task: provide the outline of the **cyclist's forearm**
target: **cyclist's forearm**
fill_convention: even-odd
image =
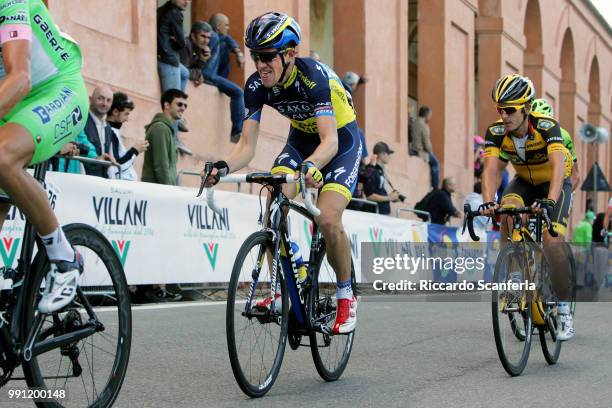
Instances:
[[[338,142],[337,138],[325,138],[319,145],[312,154],[306,160],[313,162],[316,167],[320,169],[329,163],[336,155],[338,151]]]
[[[562,188],[564,180],[565,170],[565,164],[561,153],[557,153],[549,155],[549,159],[551,163],[551,176],[550,185],[547,198],[558,201]]]
[[[3,95],[0,99],[0,118],[8,114],[13,108],[18,103],[26,96],[28,95],[31,89],[31,82],[29,72],[20,73],[16,72],[8,75],[0,82],[0,95]]]
[[[482,194],[484,202],[489,202],[494,201],[497,188],[497,183],[500,176],[499,172],[497,170],[497,163],[495,163],[494,158],[485,158],[484,169],[482,175]]]
[[[237,144],[232,151],[226,160],[225,160],[229,168],[231,173],[238,171],[247,166],[254,156],[254,152],[251,152],[248,146]]]

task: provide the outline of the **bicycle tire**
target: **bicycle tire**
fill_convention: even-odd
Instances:
[[[338,380],[346,368],[353,348],[355,331],[345,335],[329,335],[318,332],[311,332],[309,337],[312,357],[318,374],[327,382]],[[315,320],[320,319],[324,316],[330,316],[329,323],[334,324],[331,318],[335,316],[335,289],[336,277],[330,265],[327,273],[322,274],[321,270],[326,251],[323,239],[321,246],[317,255],[316,266],[308,299],[309,310]],[[321,354],[323,349],[332,350],[332,344],[336,351],[335,355],[340,357],[338,361],[332,365],[329,356],[333,353],[328,352],[327,358]],[[356,294],[356,283],[354,266],[351,258],[351,278],[353,290]]]
[[[538,299],[544,299],[544,302],[536,302],[539,312],[545,319],[545,324],[538,326],[539,337],[542,350],[545,360],[549,365],[553,365],[557,363],[561,350],[562,343],[557,337],[552,335],[551,330],[557,333],[558,327],[557,315],[553,315],[554,306],[548,304],[545,298],[542,294],[543,288],[541,284],[538,294]],[[550,269],[546,257],[541,256],[540,271],[535,271],[537,277],[538,275],[542,282],[550,285],[552,284],[548,276],[543,274],[550,275]],[[545,292],[553,292],[550,289]]]
[[[48,408],[56,408],[66,406],[105,408],[111,407],[118,396],[126,374],[130,355],[132,328],[132,321],[129,291],[122,265],[115,251],[103,234],[89,225],[75,223],[62,227],[70,244],[79,250],[85,261],[85,269],[81,279],[80,291],[88,299],[94,300],[94,295],[88,295],[87,288],[82,284],[87,278],[88,265],[103,266],[108,273],[112,287],[111,297],[116,305],[116,325],[111,313],[98,313],[99,321],[105,326],[104,331],[96,332],[65,350],[78,348],[77,344],[83,343],[78,357],[84,352],[86,361],[91,374],[86,377],[84,369],[75,381],[82,383],[87,401],[79,398],[73,389],[69,390],[65,401],[36,402],[37,407]],[[49,269],[49,264],[44,251],[39,251],[32,265],[33,282],[26,290],[27,302],[25,308],[26,313],[23,328],[23,338],[30,332],[40,294],[40,287],[43,279]],[[28,386],[46,389],[57,389],[46,384],[45,379],[49,379],[41,370],[41,366],[46,367],[53,352],[60,352],[60,363],[57,370],[58,374],[62,365],[64,350],[55,349],[34,357],[28,362],[24,360],[23,369]],[[94,362],[98,368],[100,360],[93,360],[94,347],[103,352],[104,342],[94,346],[94,338],[97,334],[112,346],[104,354],[112,355],[114,346],[115,352],[104,387],[99,390],[93,382],[91,401],[86,388],[85,379],[94,381],[94,370],[99,374],[103,368],[93,370]],[[66,323],[69,316],[80,316],[78,301],[84,302],[79,293],[72,304],[58,312],[51,315],[54,322],[51,327],[41,332],[40,337],[45,331],[50,332],[58,328],[55,321],[63,316],[62,324]],[[109,330],[117,327],[116,345],[113,346]],[[73,377],[77,365],[70,359]],[[91,344],[91,366],[87,348]],[[68,382],[67,378],[61,388],[66,390]],[[82,360],[77,360],[81,367]]]
[[[500,316],[505,311],[505,304],[502,304],[502,309],[500,312],[500,304],[498,299],[500,294],[498,290],[492,290],[492,318],[494,335],[497,352],[503,367],[510,376],[517,376],[521,374],[525,367],[529,356],[532,338],[531,291],[527,290],[519,296],[514,296],[513,300],[517,298],[521,299],[517,307],[520,309],[515,315],[522,317],[525,331],[525,339],[521,342],[509,323],[508,318]],[[527,266],[524,261],[524,255],[517,249],[518,247],[512,244],[507,244],[501,250],[496,263],[493,279],[494,283],[506,282],[510,273],[510,266],[518,267],[523,276]],[[519,345],[515,347],[517,351],[516,356],[510,356],[510,342],[519,340]]]
[[[287,339],[289,304],[287,293],[287,286],[282,274],[280,264],[278,268],[277,275],[281,292],[280,296],[282,307],[280,316],[270,313],[271,318],[246,317],[240,313],[244,311],[244,306],[237,306],[237,294],[245,296],[250,285],[249,278],[253,278],[254,270],[250,270],[243,275],[243,266],[252,250],[257,247],[261,253],[272,254],[274,246],[271,234],[265,231],[258,231],[249,236],[244,242],[238,252],[233,268],[228,291],[226,314],[226,330],[228,351],[233,374],[240,388],[246,395],[256,398],[265,395],[273,385],[279,373],[285,351]],[[272,340],[270,344],[276,343],[273,360],[269,370],[265,367],[263,355],[261,359],[265,374],[262,378],[261,371],[257,374],[259,380],[255,381],[251,378],[253,373],[252,366],[243,366],[243,364],[253,364],[253,359],[241,359],[241,348],[244,338],[237,344],[237,334],[240,334],[235,325],[241,322],[250,325],[255,336],[254,341],[259,346],[258,336],[256,330],[266,331],[267,325],[278,325],[279,333],[276,341]],[[270,294],[270,290],[261,282],[266,281],[266,276],[261,277],[261,268],[258,277],[258,283],[262,283],[262,289],[254,289],[252,304],[255,305],[258,296],[266,296]],[[265,268],[268,263],[260,259],[259,263]],[[260,349],[265,352],[266,339]],[[267,332],[273,337],[270,328]],[[236,316],[243,320],[236,321]],[[259,327],[254,325],[259,322]],[[273,305],[269,309],[274,310]],[[255,362],[261,361],[255,358]],[[244,284],[249,281],[249,285]]]

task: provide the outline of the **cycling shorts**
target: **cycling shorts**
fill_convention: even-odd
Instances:
[[[502,197],[502,208],[504,205],[504,201],[508,199],[512,199],[520,201],[522,206],[530,206],[534,203],[536,199],[546,198],[548,196],[549,182],[535,186],[524,180],[516,176],[509,184],[504,191]],[[566,178],[563,183],[563,186],[558,200],[551,216],[554,230],[561,235],[565,235],[570,211],[572,206],[572,186],[570,178]]]
[[[352,198],[352,194],[356,186],[362,149],[362,144],[359,134],[359,130],[354,120],[338,130],[338,151],[336,155],[327,165],[320,169],[324,179],[324,185],[321,191],[334,191],[344,196],[349,202]],[[292,127],[290,131],[287,143],[274,162],[271,172],[275,174],[280,173],[291,174],[295,173],[301,163],[313,153],[320,143],[318,134],[304,132]]]
[[[0,121],[0,126],[9,123],[16,123],[27,129],[34,141],[35,150],[30,164],[36,164],[47,160],[54,155],[67,143],[75,139],[84,127],[88,116],[89,106],[87,91],[79,69],[73,73],[60,75],[38,85],[4,117]]]

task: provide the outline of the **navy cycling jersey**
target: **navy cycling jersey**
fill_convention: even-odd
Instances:
[[[268,88],[264,88],[258,71],[251,75],[247,81],[244,90],[245,112],[245,119],[260,120],[262,107],[267,105],[273,108],[286,117],[291,120],[292,127],[307,133],[318,133],[316,122],[316,116],[335,116],[338,130],[356,119],[350,94],[345,90],[340,79],[329,67],[310,58],[296,58],[289,80],[284,84]]]

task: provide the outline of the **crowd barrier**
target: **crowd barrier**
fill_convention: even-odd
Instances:
[[[105,179],[74,174],[48,172],[46,183],[46,189],[56,213],[62,224],[77,222],[89,224],[101,231],[111,242],[125,268],[127,279],[130,284],[172,283],[186,284],[195,283],[221,283],[229,281],[235,256],[245,238],[258,229],[259,208],[265,204],[265,196],[261,202],[258,196],[234,192],[218,191],[215,196],[222,214],[213,213],[201,199],[196,197],[196,189],[147,183]],[[342,221],[348,234],[358,281],[361,281],[361,242],[383,243],[392,242],[468,242],[469,237],[457,228],[430,224],[418,221],[347,210]],[[24,215],[13,206],[1,233],[0,256],[3,265],[16,267],[24,225]],[[308,258],[312,227],[305,218],[294,214],[290,219],[292,239],[298,243],[305,258]],[[97,265],[86,263],[88,285],[107,285],[97,272]],[[496,235],[492,232],[479,231],[484,241],[494,245]]]

